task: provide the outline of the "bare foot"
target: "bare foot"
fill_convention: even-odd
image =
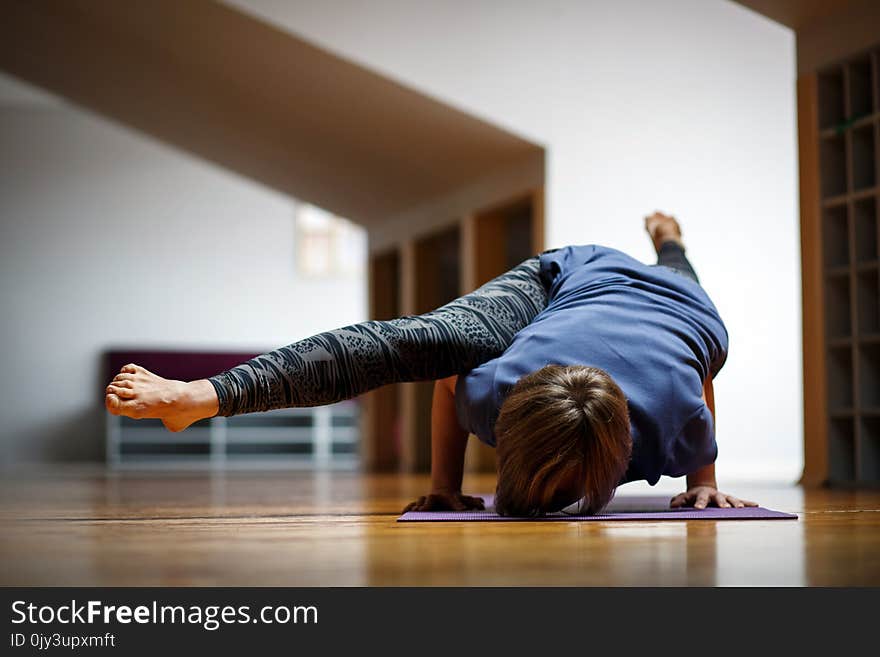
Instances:
[[[649,216],[645,217],[645,227],[651,238],[654,245],[655,251],[659,253],[662,244],[667,241],[673,241],[684,247],[680,226],[673,216],[656,212]]]
[[[155,418],[161,419],[166,428],[173,432],[182,431],[195,421],[216,415],[219,409],[216,393],[211,383],[206,379],[190,382],[164,379],[140,366],[133,364],[129,364],[123,367],[106,388],[105,406],[112,415],[122,415],[136,419]]]

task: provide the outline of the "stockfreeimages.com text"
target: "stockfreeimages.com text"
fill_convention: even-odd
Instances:
[[[12,602],[13,624],[49,624],[53,623],[68,624],[118,623],[123,624],[187,624],[200,625],[206,630],[213,631],[226,624],[262,623],[267,624],[318,624],[318,610],[314,605],[274,606],[265,606],[253,611],[249,605],[232,606],[210,605],[206,606],[192,605],[167,605],[154,601],[147,605],[109,605],[97,600],[90,600],[83,603],[73,600],[68,604],[56,605],[37,605],[21,600]]]

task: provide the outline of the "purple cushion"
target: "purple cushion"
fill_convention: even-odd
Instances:
[[[186,381],[208,378],[242,363],[260,354],[248,352],[192,351],[182,350],[111,350],[104,353],[104,379],[102,387],[114,377],[124,365],[131,363],[139,365],[162,377]]]

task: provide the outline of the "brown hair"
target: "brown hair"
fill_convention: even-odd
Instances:
[[[495,499],[496,511],[502,515],[530,516],[558,510],[583,497],[582,513],[597,513],[610,501],[628,466],[633,447],[626,396],[606,371],[594,367],[549,365],[522,378],[512,389],[502,405],[495,426],[498,463],[498,480]]]

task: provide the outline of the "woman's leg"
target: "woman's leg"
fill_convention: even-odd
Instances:
[[[516,333],[527,325],[547,304],[547,292],[539,277],[539,263],[537,255],[474,291],[429,313],[386,321],[369,321],[319,334],[257,357],[208,379],[215,389],[219,402],[218,415],[227,416],[279,408],[323,405],[350,398],[369,390],[392,383],[437,379],[464,372],[500,354],[510,343]]]
[[[685,248],[680,227],[674,217],[656,212],[645,218],[645,228],[651,238],[658,256],[657,266],[665,266],[693,280],[699,284],[699,280],[693,268],[685,255]]]
[[[658,260],[657,265],[668,267],[685,276],[693,280],[699,284],[700,282],[691,264],[685,254],[685,248],[677,241],[670,240],[663,242],[658,252]]]

